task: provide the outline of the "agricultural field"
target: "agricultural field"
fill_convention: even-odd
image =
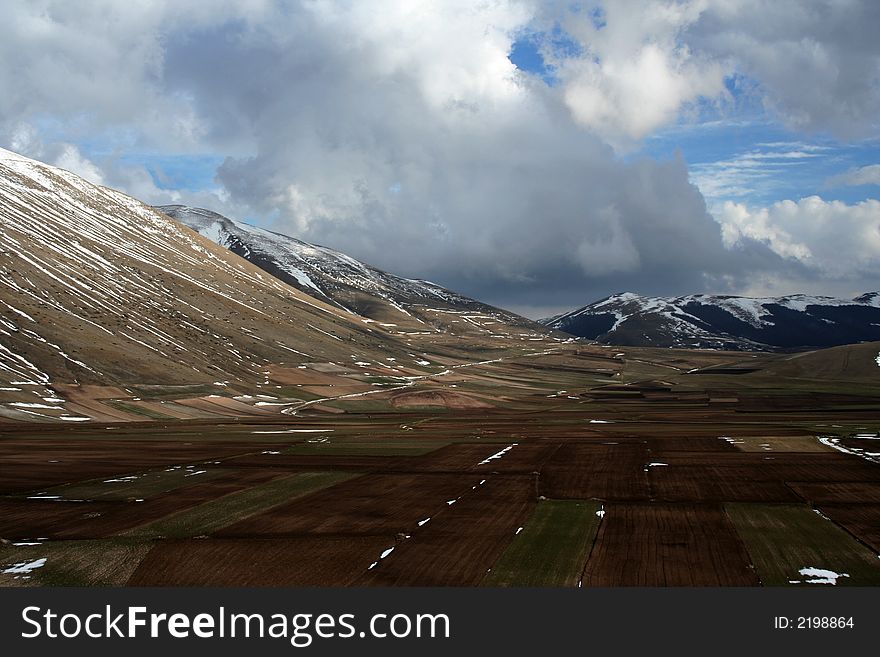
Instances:
[[[181,392],[142,385],[133,410],[119,407],[120,417],[72,425],[2,422],[0,434],[0,586],[224,586],[820,586],[880,584],[880,372],[852,365],[879,345],[789,355],[601,347],[572,342],[541,353],[510,352],[404,386],[371,386],[377,391],[365,400],[344,387],[282,406],[242,404],[239,415],[214,416],[217,397],[194,403],[200,390]],[[225,414],[238,407],[223,401]]]

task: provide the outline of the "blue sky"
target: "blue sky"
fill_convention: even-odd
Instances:
[[[828,201],[840,201],[850,204],[880,196],[880,184],[846,185],[834,179],[844,173],[880,162],[880,139],[838,140],[827,134],[804,134],[787,128],[767,112],[754,92],[760,83],[742,75],[733,75],[724,80],[728,95],[721,104],[700,98],[678,122],[649,136],[636,148],[620,156],[627,161],[645,157],[661,160],[682,157],[691,172],[691,179],[701,190],[710,206],[727,199],[759,207],[788,199],[797,199],[817,195]],[[557,25],[549,32],[524,31],[513,43],[508,59],[520,70],[541,79],[550,87],[559,83],[554,66],[546,62],[542,52],[550,49],[556,57],[577,57],[580,53],[577,43]],[[604,25],[603,12],[593,8],[593,22],[600,30]]]

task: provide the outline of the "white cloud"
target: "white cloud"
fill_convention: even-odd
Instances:
[[[826,182],[826,186],[830,187],[843,186],[876,185],[880,185],[880,165],[876,164],[851,169],[841,174],[829,178]]]
[[[606,4],[602,26],[598,26],[582,12],[569,14],[563,26],[583,47],[581,56],[556,61],[563,86],[564,99],[576,120],[594,130],[619,147],[630,146],[655,130],[676,120],[683,106],[702,97],[717,98],[724,94],[724,69],[712,57],[694,56],[687,44],[680,40],[683,30],[697,21],[707,3],[702,1],[668,2],[645,2],[638,0],[627,0]]]
[[[64,144],[60,154],[56,157],[52,163],[57,166],[72,172],[91,182],[98,184],[104,184],[104,180],[103,175],[96,165],[82,155],[77,147],[71,144]]]
[[[730,247],[747,238],[763,242],[781,256],[798,261],[822,277],[837,279],[876,278],[880,273],[880,201],[871,199],[850,205],[840,201],[825,201],[816,195],[796,201],[786,200],[761,208],[751,208],[729,200],[721,205],[715,216],[722,224],[725,243]]]
[[[690,171],[691,180],[697,185],[711,205],[721,200],[738,199],[746,199],[753,196],[771,194],[779,185],[787,183],[788,176],[797,175],[795,169],[813,159],[823,157],[825,148],[809,144],[786,142],[761,143],[754,148],[725,160],[692,164]]]
[[[880,22],[880,4],[872,0],[818,0],[807,2],[800,0],[721,0],[709,3],[697,22],[691,24],[682,38],[694,49],[724,59],[727,70],[749,76],[759,82],[765,106],[780,117],[790,128],[812,132],[829,132],[846,139],[875,135],[879,128],[877,108],[880,104],[880,50],[876,36],[877,26]]]

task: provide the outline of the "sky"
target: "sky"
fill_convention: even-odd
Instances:
[[[141,0],[133,1],[5,0],[0,35],[0,145],[128,193],[148,203],[189,203],[341,251],[401,276],[423,278],[531,317],[549,316],[625,290],[654,296],[702,293],[762,295],[801,293],[852,297],[880,286],[880,4],[871,0],[624,0],[596,2],[541,0],[335,0]]]

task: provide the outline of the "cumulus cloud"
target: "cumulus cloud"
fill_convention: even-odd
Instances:
[[[799,261],[810,269],[832,279],[876,279],[880,273],[880,201],[872,199],[850,205],[840,201],[825,201],[816,195],[796,201],[786,200],[761,208],[750,208],[742,204],[727,201],[716,215],[722,224],[725,242],[730,246],[748,238],[763,242],[782,257]]]
[[[707,3],[698,20],[689,25],[681,38],[695,50],[723,59],[728,70],[749,76],[758,81],[763,104],[793,128],[814,132],[830,132],[845,140],[876,135],[879,127],[877,109],[880,104],[880,49],[877,45],[876,27],[880,22],[880,3],[864,0],[818,0],[811,2],[796,0],[726,0]]]
[[[624,147],[638,141],[658,128],[675,121],[682,107],[701,98],[718,98],[724,94],[724,67],[710,54],[694,54],[682,38],[683,31],[696,22],[707,5],[702,1],[666,2],[646,2],[639,0],[625,0],[606,4],[599,21],[596,14],[585,17],[581,11],[567,14],[564,27],[582,45],[582,55],[557,59],[565,101],[577,121],[596,130],[611,142]]]

